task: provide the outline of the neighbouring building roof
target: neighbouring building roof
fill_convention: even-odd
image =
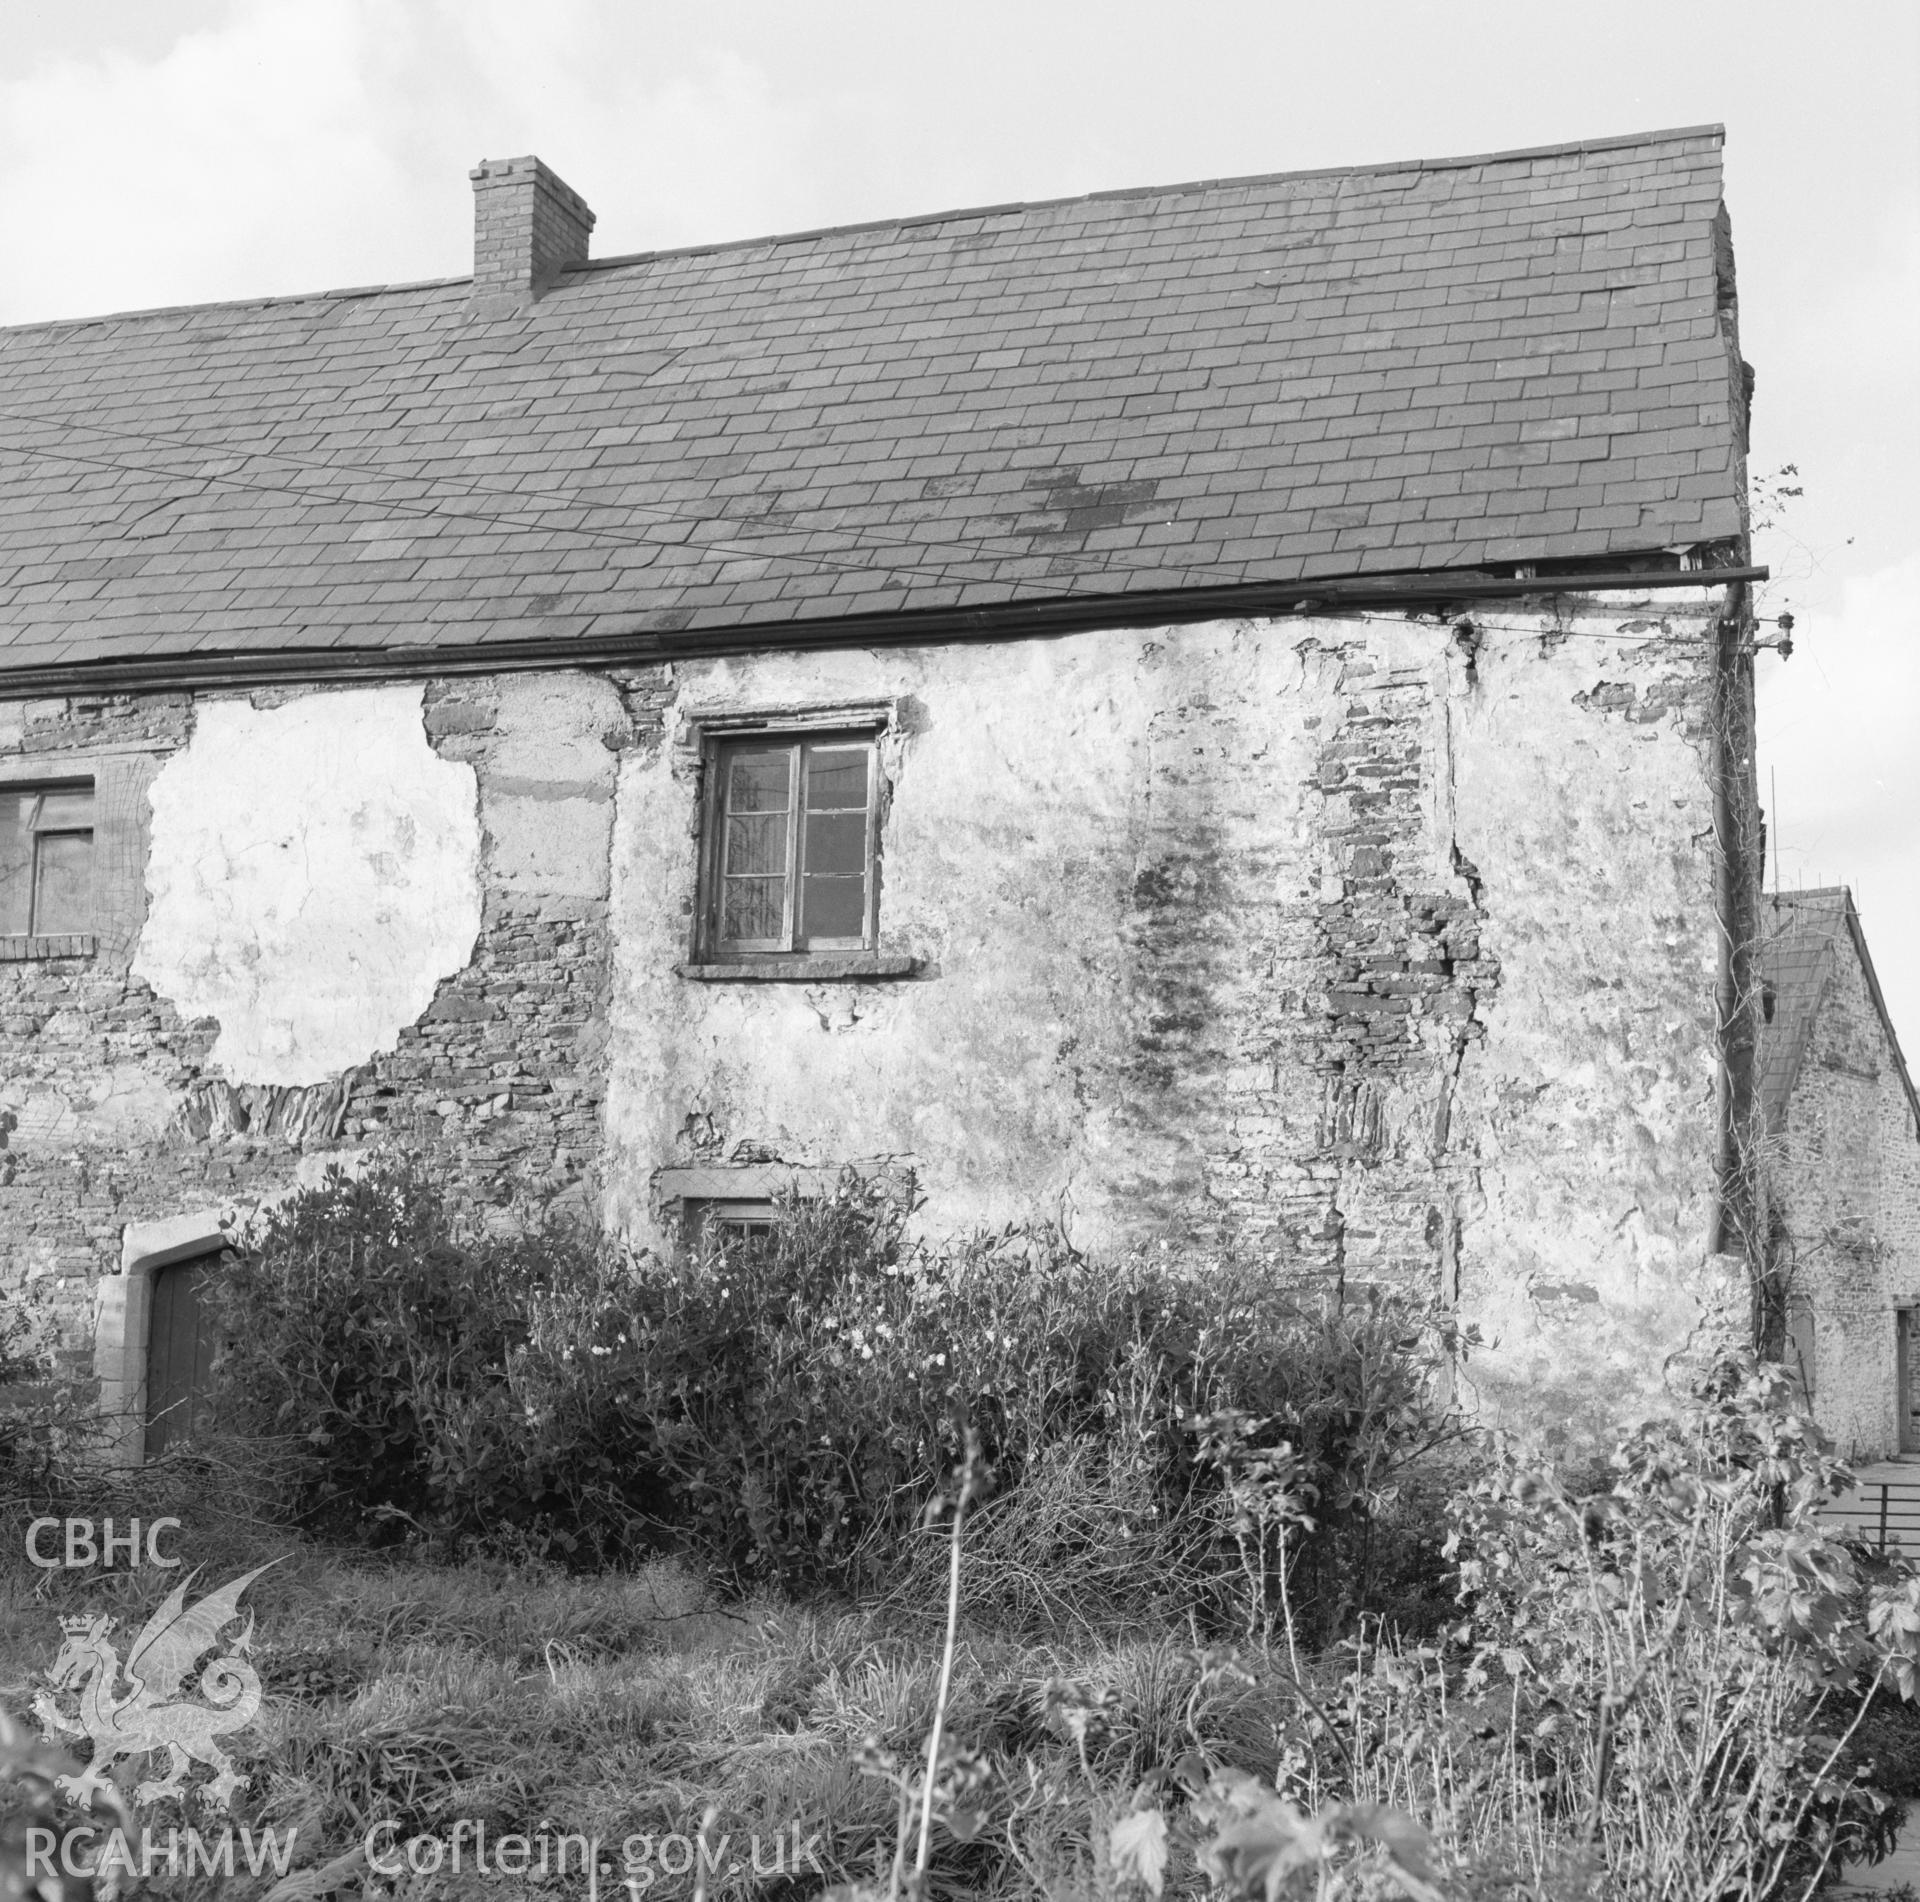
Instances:
[[[1759,963],[1768,1013],[1759,1048],[1759,1093],[1766,1128],[1776,1132],[1785,1128],[1792,1095],[1824,1003],[1843,957],[1855,958],[1884,1033],[1890,1057],[1920,1129],[1920,1099],[1910,1075],[1869,954],[1859,916],[1847,887],[1769,893],[1765,901]]]
[[[477,316],[467,280],[131,314],[0,330],[0,671],[146,656],[589,638],[644,630],[783,629],[865,615],[971,610],[1083,596],[1174,597],[1293,580],[1466,570],[1667,550],[1740,535],[1743,402],[1731,341],[1732,265],[1721,201],[1720,128],[1707,127],[1502,155],[1214,182],[975,211],[587,264],[512,316]]]

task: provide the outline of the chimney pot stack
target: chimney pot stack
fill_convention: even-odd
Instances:
[[[586,264],[589,238],[595,219],[584,200],[537,157],[527,156],[483,162],[470,173],[475,193],[474,311],[481,316],[505,315],[536,302],[562,273]]]

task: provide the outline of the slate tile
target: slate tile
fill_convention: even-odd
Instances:
[[[511,591],[550,576],[605,602],[617,576],[639,619],[669,599],[697,615],[778,611],[853,598],[858,580],[795,569],[777,600],[771,574],[719,582],[720,565],[659,558],[691,526],[657,521],[631,550],[605,542],[615,507],[697,517],[778,489],[780,506],[814,522],[865,510],[839,537],[983,534],[966,599],[1063,583],[1052,557],[1026,563],[988,523],[924,515],[928,476],[966,476],[991,511],[984,477],[1051,464],[1158,483],[1168,521],[1102,526],[1098,563],[1068,563],[1066,585],[1094,587],[1170,572],[1154,544],[1204,566],[1257,522],[1265,566],[1481,558],[1493,538],[1564,516],[1552,478],[1617,463],[1602,509],[1627,485],[1699,482],[1696,516],[1732,519],[1738,502],[1707,225],[1718,199],[1718,148],[1697,140],[1315,182],[1267,181],[700,252],[595,274],[555,292],[532,323],[467,329],[459,287],[209,313],[0,334],[0,374],[65,406],[91,381],[110,380],[120,421],[158,433],[187,431],[179,481],[223,441],[345,466],[288,476],[294,494],[199,499],[165,535],[128,544],[119,524],[162,498],[168,477],[46,472],[24,499],[1,465],[0,647],[58,608],[101,630],[168,599],[203,602],[202,614],[353,616],[364,633],[494,615],[511,632],[586,625],[579,615],[527,618]],[[439,505],[425,558],[366,558],[365,512],[478,475],[510,497]],[[1379,519],[1295,544],[1289,493],[1350,497],[1359,488]],[[75,571],[44,608],[20,600],[36,555],[95,559],[137,546],[139,573]],[[1249,284],[1287,256],[1272,239],[1298,230],[1322,247],[1317,267],[1247,303]],[[632,389],[603,384],[589,359],[608,351],[661,359]],[[1417,528],[1416,509],[1445,509],[1478,539],[1452,543]],[[783,541],[729,518],[719,532],[781,561]],[[1543,438],[1552,461],[1514,460],[1522,432]],[[991,243],[955,257],[954,239],[977,224]],[[917,600],[958,585],[922,567]],[[573,489],[591,506],[577,511],[547,492]],[[1489,486],[1444,494],[1448,478]]]

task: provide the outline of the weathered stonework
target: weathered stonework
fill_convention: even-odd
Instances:
[[[1910,1084],[1846,914],[1852,903],[1844,892],[1783,895],[1766,906],[1769,1023],[1770,1129],[1767,1179],[1776,1246],[1794,1320],[1792,1352],[1803,1365],[1818,1420],[1849,1458],[1875,1459],[1920,1446],[1920,1421],[1911,1387],[1920,1370],[1920,1328],[1910,1323],[1909,1392],[1900,1390],[1900,1313],[1920,1317],[1920,1128]]]
[[[1165,1241],[1260,1251],[1280,1272],[1330,1281],[1391,1281],[1454,1300],[1498,1340],[1470,1371],[1486,1401],[1583,1435],[1639,1401],[1659,1404],[1665,1359],[1724,1314],[1725,1276],[1704,1258],[1713,1192],[1715,938],[1706,719],[1712,649],[1706,615],[1488,616],[1467,632],[1434,621],[1294,619],[1094,634],[1050,642],[681,662],[664,745],[623,764],[616,850],[607,1181],[615,1219],[664,1243],[674,1170],[778,1161],[809,1169],[884,1158],[914,1166],[936,1232],[1045,1213],[1094,1250]],[[766,986],[687,982],[700,760],[686,738],[702,717],[808,701],[892,703],[880,945],[920,961],[913,980]]]
[[[407,712],[389,748],[363,755],[360,805],[389,816],[433,788],[424,887],[462,903],[460,824],[469,823],[477,923],[461,965],[443,978],[449,939],[353,899],[355,929],[309,934],[289,969],[350,993],[351,969],[312,971],[330,955],[383,959],[383,996],[426,1000],[399,1026],[357,1017],[324,1074],[287,1070],[258,1025],[237,1043],[216,1013],[187,1016],[145,973],[189,970],[178,866],[140,862],[141,803],[123,792],[98,957],[0,966],[0,1266],[52,1281],[79,1345],[92,1283],[114,1271],[125,1226],[268,1196],[314,1160],[395,1142],[431,1155],[485,1205],[563,1196],[651,1244],[671,1242],[680,1193],[761,1193],[780,1167],[819,1181],[847,1162],[914,1170],[935,1233],[1044,1215],[1095,1251],[1154,1244],[1256,1253],[1281,1274],[1328,1286],[1393,1283],[1456,1305],[1491,1341],[1465,1373],[1486,1406],[1580,1437],[1659,1395],[1667,1358],[1721,1317],[1728,1290],[1705,1254],[1713,1189],[1714,931],[1708,739],[1712,606],[1640,612],[1235,621],[1038,640],[704,659],[617,670],[462,676],[411,689],[283,689],[256,697],[32,708],[14,716],[19,758],[133,788],[193,787],[192,850],[209,864],[263,824],[243,803],[252,753],[219,754],[221,734],[341,734]],[[703,718],[858,702],[884,705],[881,948],[909,959],[900,978],[760,984],[689,977]],[[271,905],[296,918],[370,882],[318,874],[304,891],[286,854]],[[224,944],[258,949],[257,904],[202,871],[195,893],[234,909]],[[391,857],[402,828],[385,817],[327,846]],[[269,967],[247,994],[256,1017],[289,978]]]
[[[374,928],[381,955],[413,966],[427,1005],[381,1049],[319,1081],[287,1084],[227,1071],[218,1017],[187,1017],[135,967],[151,872],[143,799],[96,842],[97,887],[104,923],[96,958],[0,964],[0,1290],[39,1282],[78,1363],[88,1362],[97,1283],[117,1271],[125,1226],[258,1203],[322,1160],[394,1138],[436,1156],[484,1200],[586,1193],[596,1158],[607,961],[606,886],[614,752],[632,726],[619,694],[603,681],[561,674],[485,681],[409,690],[416,730],[465,781],[484,906],[460,969],[436,983],[437,950],[395,910]],[[1,764],[15,775],[94,772],[108,815],[110,787],[150,785],[182,752],[205,705],[243,715],[247,701],[47,703],[0,711]],[[251,772],[222,788],[216,769],[201,798],[196,850],[223,850],[222,814],[242,837],[256,830]],[[364,690],[262,693],[262,706],[310,710],[301,730],[351,731],[370,704]],[[326,920],[339,881],[316,876],[304,893],[293,879],[275,890]],[[359,955],[350,933],[312,933],[301,958]],[[390,792],[378,748],[356,756],[371,798]],[[388,828],[364,829],[368,861],[393,848]]]
[[[916,1173],[930,1230],[1049,1217],[1087,1248],[1240,1251],[1321,1288],[1392,1282],[1451,1303],[1492,1337],[1465,1374],[1484,1403],[1582,1439],[1660,1399],[1666,1364],[1744,1305],[1709,1247],[1751,1246],[1753,775],[1744,457],[1747,401],[1715,128],[1513,154],[1122,194],[588,264],[586,206],[530,158],[479,172],[474,281],[29,327],[0,334],[21,452],[0,466],[0,775],[95,782],[95,931],[11,931],[0,947],[0,1292],[36,1280],[82,1353],[97,1284],[102,1377],[131,1406],[141,1346],[130,1233],[206,1236],[219,1211],[391,1142],[427,1151],[487,1206],[559,1196],[663,1245],[687,1212],[862,1164]],[[694,932],[705,771],[724,728],[784,710],[829,734],[855,702],[887,789],[858,846],[878,854],[879,946],[837,928],[820,962],[730,970]],[[235,474],[269,440],[300,444],[320,412],[350,460],[307,471],[293,500]],[[49,463],[81,410],[162,456]],[[844,804],[822,834],[851,861],[859,808]]]

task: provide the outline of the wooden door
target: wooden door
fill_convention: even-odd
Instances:
[[[168,1265],[153,1276],[147,1361],[146,1457],[151,1459],[191,1438],[208,1411],[212,1344],[201,1291],[212,1256],[201,1256]]]

